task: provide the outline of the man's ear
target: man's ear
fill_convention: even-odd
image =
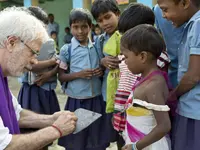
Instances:
[[[10,51],[8,52],[12,52],[13,48],[14,46],[15,48],[16,41],[19,39],[15,36],[9,36],[6,41],[5,44],[6,48]]]

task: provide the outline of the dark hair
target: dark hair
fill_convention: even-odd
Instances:
[[[53,17],[55,16],[51,13],[47,15],[49,16],[47,17]]]
[[[49,23],[48,22],[48,18],[47,14],[42,8],[34,6],[30,6],[32,7],[28,7],[28,9],[32,15],[36,17],[37,19],[41,21],[45,24]]]
[[[102,14],[106,13],[110,11],[114,13],[120,13],[120,10],[116,1],[117,0],[95,0],[92,5],[91,12],[95,20],[97,20],[100,14]]]
[[[198,8],[200,7],[200,0],[191,0],[194,5]],[[177,4],[183,0],[172,0],[176,3],[174,4]]]
[[[70,30],[70,28],[69,27],[65,27],[65,30]]]
[[[72,10],[69,17],[69,23],[71,27],[72,23],[74,23],[80,21],[86,21],[90,27],[92,24],[92,17],[89,11],[85,9],[81,8],[76,8]]]
[[[99,25],[97,23],[94,27],[94,30],[96,28],[100,28],[101,29]]]
[[[155,21],[155,17],[153,11],[149,7],[144,5],[140,3],[131,3],[124,11],[121,15],[119,19],[118,28],[119,32],[123,33],[132,28],[140,24],[147,24],[154,25]]]
[[[159,33],[156,29],[156,28],[151,25],[143,24],[141,24],[129,30],[122,36],[121,41],[121,45],[125,48],[138,54],[143,51],[146,51],[151,53],[155,58],[156,60],[161,54],[162,50],[166,49],[165,48],[165,44],[164,41]]]
[[[55,31],[53,31],[49,34],[52,36],[54,34],[56,34],[57,36],[57,32]]]

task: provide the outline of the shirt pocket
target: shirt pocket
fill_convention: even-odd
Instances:
[[[91,67],[91,65],[89,59],[89,54],[87,49],[78,50],[78,49],[74,51],[72,55],[71,64],[71,70],[74,72],[78,72],[85,69],[90,69]]]

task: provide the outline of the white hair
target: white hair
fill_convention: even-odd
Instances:
[[[43,23],[30,14],[28,12],[23,10],[16,7],[10,7],[0,12],[0,48],[3,48],[4,46],[4,41],[10,36],[15,36],[19,38],[25,42],[30,42],[39,38],[41,39],[43,43],[46,42],[49,38],[48,34],[45,28]]]

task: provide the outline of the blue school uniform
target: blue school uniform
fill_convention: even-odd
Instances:
[[[173,149],[176,150],[199,150],[200,144],[200,137],[199,139],[200,131],[200,84],[199,82],[196,86],[186,93],[184,94],[179,98],[177,112],[178,114],[175,120],[175,125],[173,134],[172,139]],[[188,70],[190,55],[200,55],[200,11],[198,11],[187,23],[184,28],[184,30],[182,38],[181,37],[181,42],[178,48],[178,81],[179,83],[181,79]]]
[[[114,142],[122,139],[119,138],[121,138],[117,131],[113,129],[115,128],[113,127],[112,123],[113,113],[108,113],[104,115],[105,120],[107,121],[107,125],[106,130],[108,134],[105,138],[109,138],[107,139],[111,142]],[[103,48],[104,46],[107,42],[110,37],[108,34],[104,33],[100,36],[99,36],[95,42],[95,46],[101,53],[102,59],[104,56],[108,56],[108,54],[104,53],[103,52]],[[106,68],[105,72],[104,73],[102,84],[102,88],[101,89],[105,105],[106,105],[106,99],[107,83],[107,79],[109,71],[110,70]]]
[[[22,86],[18,95],[18,100],[22,107],[23,108],[31,110],[38,113],[45,114],[52,114],[58,111],[60,111],[60,109],[58,101],[56,94],[54,90],[56,88],[57,84],[57,76],[52,77],[49,81],[45,83],[41,86],[40,87],[35,84],[29,84],[29,78],[28,73],[24,73],[24,74],[20,79]],[[48,49],[44,47],[45,48],[41,48],[41,51],[39,56],[38,57],[39,60],[46,60],[47,56],[52,57],[55,52],[55,50],[53,46],[52,49],[48,48]],[[48,44],[53,45],[51,44],[52,40],[47,41],[46,46],[48,46]],[[47,70],[45,71],[48,71],[48,67]]]
[[[66,94],[68,95],[68,99],[66,104],[65,109],[73,112],[79,108],[84,108],[102,114],[104,117],[105,111],[105,104],[101,92],[101,81],[99,77],[94,76],[90,79],[78,79],[68,82],[67,86],[65,90]],[[87,128],[80,132],[76,134],[71,134],[59,139],[59,145],[63,146],[68,150],[104,150],[108,145],[109,147],[109,142],[107,138],[105,138],[107,135],[106,131],[107,123],[103,116]],[[69,64],[70,73],[79,72],[85,69],[95,69],[100,67],[101,52],[98,51],[94,46],[90,40],[87,46],[83,46],[73,37],[71,42],[70,55],[69,52],[69,45],[65,45],[61,48],[60,57],[59,55],[61,61],[66,64]]]
[[[98,50],[99,51],[101,52],[101,56],[102,58],[108,54],[104,53],[103,52],[103,48],[106,43],[110,37],[105,33],[101,35],[96,39],[95,44],[95,46]],[[107,78],[109,71],[106,67],[106,69],[104,73],[102,87],[102,89],[101,89],[104,100],[105,102],[106,100],[106,96],[107,82]]]
[[[40,87],[35,84],[31,85],[26,81],[24,80],[22,80],[22,85],[18,95],[18,100],[22,108],[34,111],[35,112],[43,114],[52,114],[56,112],[60,111],[60,109],[58,101],[56,94],[54,90],[56,86],[56,82],[46,83]]]
[[[181,38],[183,33],[184,25],[178,28],[175,28],[170,21],[166,20],[162,15],[162,11],[158,5],[157,4],[154,8],[154,12],[156,20],[155,22],[156,24],[157,29],[161,32],[165,41],[167,49],[167,52],[169,56],[171,61],[170,66],[168,72],[169,78],[171,83],[174,88],[177,86],[177,80],[178,62],[178,47],[180,43]]]

